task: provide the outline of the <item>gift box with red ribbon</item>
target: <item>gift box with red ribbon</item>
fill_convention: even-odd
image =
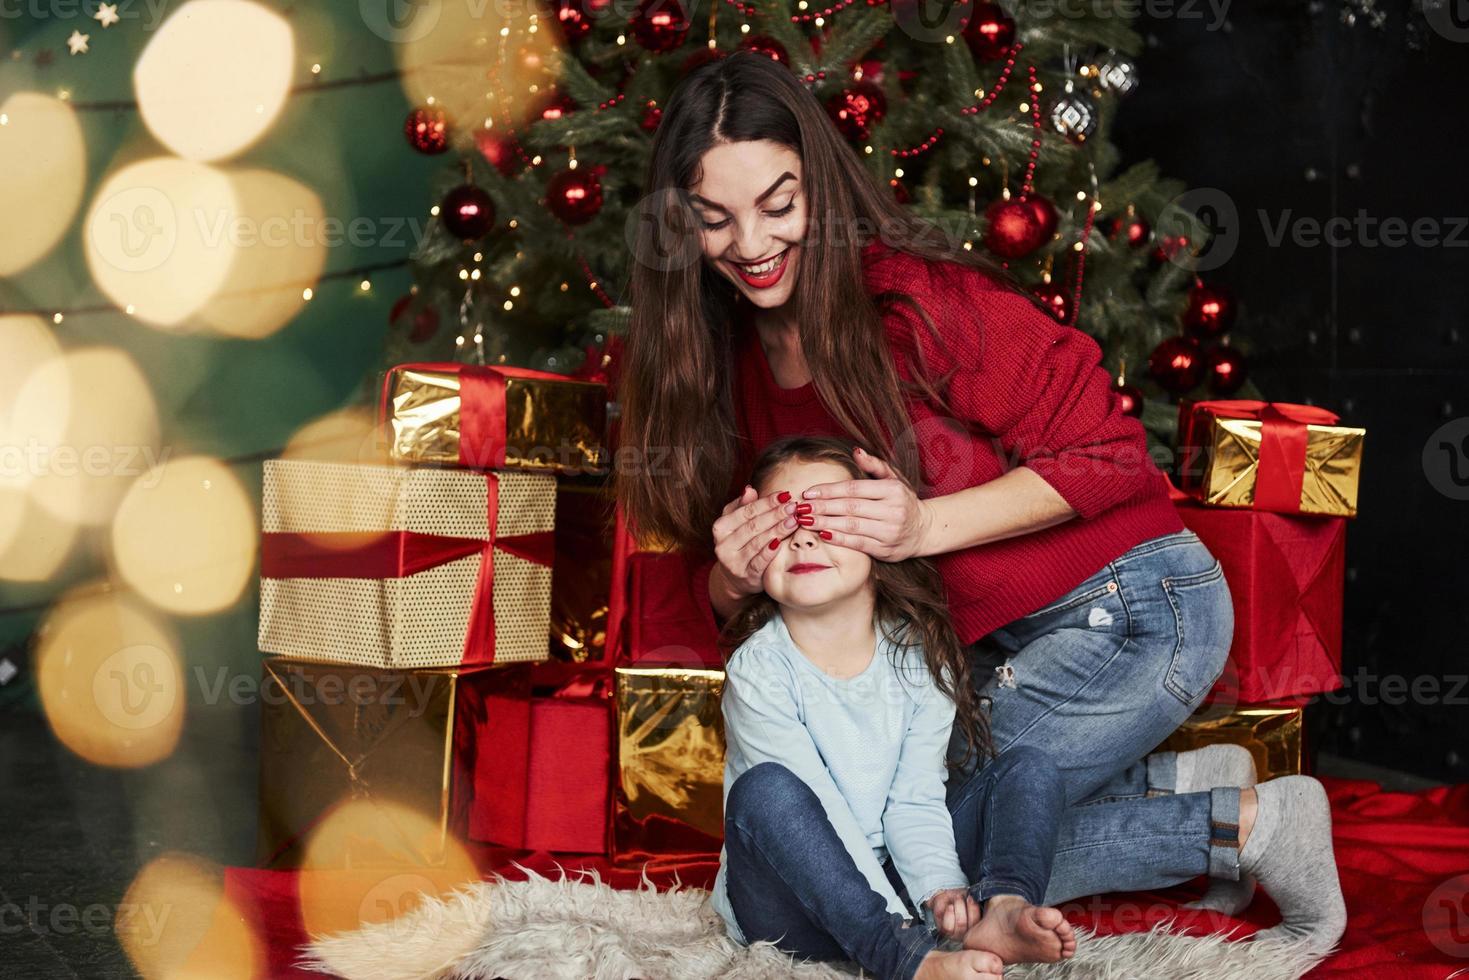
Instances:
[[[1221,563],[1234,605],[1234,638],[1225,671],[1211,695],[1211,701],[1235,704],[1296,699],[1341,688],[1342,624],[1346,521],[1342,518],[1304,517],[1259,511],[1207,507],[1174,490],[1174,503],[1185,525],[1194,532]]]
[[[389,668],[457,667],[475,669],[503,663],[546,660],[550,646],[549,617],[556,482],[550,475],[279,459],[265,462],[262,517],[260,650],[297,659]]]
[[[1247,508],[1289,514],[1309,514],[1350,517],[1356,515],[1364,429],[1338,425],[1338,415],[1319,407],[1245,400],[1181,402],[1178,431],[1179,476],[1181,489],[1210,506]]]
[[[379,408],[380,431],[387,440],[387,455],[395,461],[486,469],[519,469],[568,475],[604,473],[607,465],[607,389],[604,384],[573,380],[564,375],[521,368],[480,366],[454,362],[423,362],[396,365],[384,376]]]

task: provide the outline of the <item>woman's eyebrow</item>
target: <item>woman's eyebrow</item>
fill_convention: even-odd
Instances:
[[[788,179],[795,179],[795,175],[787,170],[779,177],[763,192],[755,199],[754,204],[758,206],[773,193]],[[729,213],[729,209],[717,203],[696,194],[690,194],[691,200],[711,209]]]

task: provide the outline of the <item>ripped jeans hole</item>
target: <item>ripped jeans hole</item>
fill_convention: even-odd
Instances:
[[[995,674],[997,681],[997,687],[1002,688],[1015,689],[1017,686],[1015,670],[1012,664],[1008,661],[997,668]]]

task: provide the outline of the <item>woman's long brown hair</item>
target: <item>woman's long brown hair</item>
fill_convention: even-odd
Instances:
[[[771,140],[799,154],[809,223],[792,300],[802,349],[820,401],[850,437],[866,444],[914,485],[920,485],[917,446],[901,436],[908,424],[905,398],[915,396],[941,401],[942,378],[901,385],[883,323],[882,306],[906,301],[935,337],[932,320],[912,300],[897,294],[867,295],[860,252],[874,237],[905,253],[982,268],[1002,284],[1013,285],[1011,278],[977,250],[971,251],[907,210],[873,178],[815,98],[787,68],[758,52],[740,51],[698,67],[681,82],[664,107],[653,145],[636,234],[629,291],[632,310],[620,383],[622,452],[647,465],[628,465],[624,454],[615,468],[618,499],[635,536],[705,553],[712,550],[711,530],[735,484],[738,446],[731,387],[736,288],[702,260],[700,220],[688,202],[689,189],[700,181],[702,155],[719,142]]]
[[[917,645],[939,690],[956,704],[955,726],[962,734],[965,745],[963,757],[950,759],[950,765],[964,767],[978,755],[981,761],[992,753],[988,723],[972,681],[970,661],[951,623],[942,577],[931,560],[912,558],[896,562],[872,561],[872,575],[875,592],[875,617],[898,656]],[[776,467],[788,461],[829,462],[842,466],[854,479],[865,479],[852,454],[853,443],[828,437],[792,436],[773,441],[757,456],[749,483],[759,490]],[[746,599],[720,632],[720,646],[727,655],[767,623],[779,606],[763,591]]]

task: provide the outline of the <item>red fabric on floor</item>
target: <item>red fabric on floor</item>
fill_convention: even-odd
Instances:
[[[1382,792],[1374,783],[1325,780],[1332,801],[1337,859],[1350,921],[1339,952],[1310,974],[1312,980],[1368,976],[1385,980],[1440,980],[1458,970],[1469,970],[1469,784],[1411,794]],[[320,980],[321,975],[297,970],[291,965],[306,938],[299,909],[299,872],[231,868],[226,871],[226,893],[266,945],[268,976]],[[1276,923],[1278,916],[1271,902],[1262,896],[1238,920],[1215,914],[1180,911],[1175,905],[1198,892],[1194,887],[1155,893],[1103,896],[1066,905],[1071,921],[1106,934],[1141,930],[1173,916],[1177,925],[1197,934],[1238,927],[1242,936]],[[512,859],[542,874],[556,875],[558,864],[568,870],[595,870],[614,887],[636,887],[642,874],[639,868],[616,868],[604,859],[481,849],[474,856],[485,874],[499,871],[509,878],[521,877]],[[649,867],[647,876],[661,887],[679,880],[688,886],[709,887],[717,867],[717,855],[709,859]],[[321,876],[348,872],[310,872]]]

